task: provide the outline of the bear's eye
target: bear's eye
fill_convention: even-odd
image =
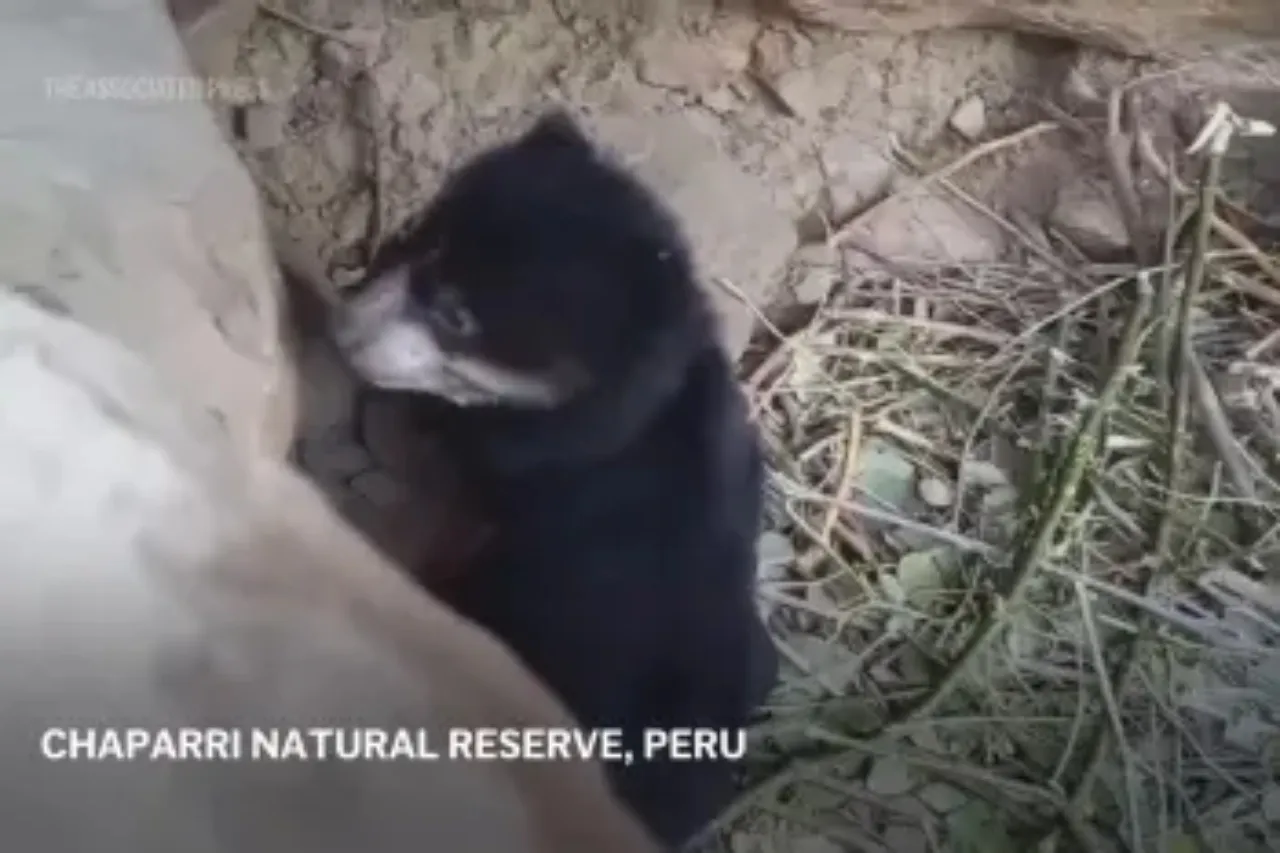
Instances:
[[[441,290],[433,301],[429,313],[432,324],[442,331],[457,338],[470,338],[478,333],[479,327],[474,315],[464,306],[456,293],[451,290]]]

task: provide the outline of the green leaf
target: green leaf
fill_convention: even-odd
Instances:
[[[887,507],[900,510],[908,505],[914,496],[916,472],[914,466],[890,443],[872,438],[861,448],[858,455],[858,471],[856,483],[873,501]]]

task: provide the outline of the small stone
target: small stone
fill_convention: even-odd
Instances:
[[[914,192],[889,198],[847,231],[851,239],[879,257],[918,264],[937,263],[945,264],[988,263],[998,259],[1005,248],[1005,235],[993,226],[963,210],[949,200],[934,194]]]
[[[952,786],[940,783],[935,783],[926,786],[918,794],[919,798],[932,809],[940,814],[947,814],[967,802],[967,798],[965,794]]]
[[[886,756],[876,760],[866,780],[866,785],[869,790],[878,795],[887,797],[905,794],[913,787],[914,781],[909,767],[904,760],[896,756]]]
[[[994,463],[988,461],[969,458],[964,463],[964,478],[967,485],[990,489],[1009,485],[1010,481],[1008,474]]]
[[[1015,507],[1019,498],[1019,493],[1016,488],[1009,486],[996,486],[984,495],[981,502],[981,509],[984,514],[992,515],[1005,512]]]
[[[792,286],[793,295],[798,303],[808,305],[821,303],[826,299],[836,281],[836,277],[832,269],[823,267],[805,267]]]
[[[703,92],[720,87],[732,72],[705,45],[677,39],[655,37],[648,40],[638,48],[636,60],[636,75],[643,82],[649,85],[674,91]]]
[[[984,135],[987,126],[986,109],[985,103],[981,97],[975,95],[962,102],[951,115],[950,124],[953,129],[968,141],[974,142]]]
[[[765,531],[757,541],[758,578],[763,581],[780,581],[786,578],[788,571],[795,561],[796,554],[791,541],[785,536],[775,531]]]
[[[1067,184],[1060,190],[1057,202],[1049,218],[1049,225],[1091,258],[1103,261],[1125,256],[1131,247],[1126,227],[1110,187],[1093,180],[1080,179]]]
[[[924,750],[937,753],[944,753],[946,748],[935,727],[920,727],[911,732],[908,738],[914,745]]]
[[[838,105],[843,95],[843,90],[837,85],[838,81],[824,80],[814,68],[801,67],[789,69],[774,77],[771,83],[774,94],[798,117],[806,119],[817,119],[823,110]]]
[[[954,499],[954,491],[950,484],[943,480],[935,477],[928,477],[921,480],[918,487],[919,497],[930,507],[936,509],[943,509],[951,506]]]
[[[715,88],[701,94],[699,99],[702,104],[713,112],[720,114],[732,112],[737,108],[739,101],[734,88],[726,85]]]
[[[885,194],[892,184],[895,168],[878,140],[863,135],[851,134],[834,139],[823,146],[821,153],[824,169],[829,181],[826,187],[830,205],[829,215],[838,222],[845,221]]]

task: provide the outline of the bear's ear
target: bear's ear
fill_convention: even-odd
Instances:
[[[543,114],[526,133],[523,140],[524,145],[542,147],[571,148],[593,150],[592,144],[573,117],[563,108],[555,107]]]

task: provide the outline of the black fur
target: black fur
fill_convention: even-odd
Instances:
[[[638,743],[640,728],[707,727],[737,729],[765,697],[776,677],[777,656],[754,602],[755,546],[761,510],[762,464],[758,440],[678,226],[646,189],[600,155],[568,118],[555,112],[517,142],[480,156],[447,183],[424,217],[380,263],[420,260],[410,279],[414,302],[426,306],[442,282],[457,289],[478,321],[483,353],[508,364],[540,367],[560,358],[581,367],[586,389],[564,406],[548,410],[489,407],[450,410],[449,438],[481,484],[499,533],[491,557],[450,596],[452,605],[505,640],[588,727],[624,727],[633,739],[636,763],[613,769],[616,788],[659,837],[674,845],[686,840],[719,812],[733,793],[728,764],[643,762]]]

